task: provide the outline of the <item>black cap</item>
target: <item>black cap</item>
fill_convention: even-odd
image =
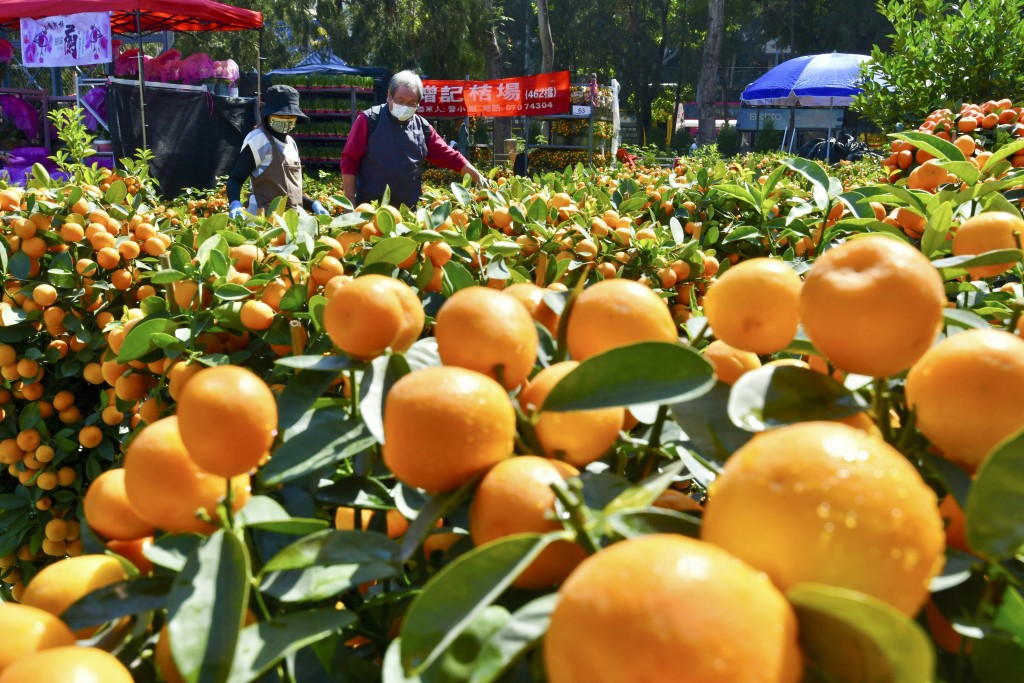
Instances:
[[[299,107],[299,93],[295,88],[285,85],[272,85],[264,94],[262,112],[264,118],[272,115],[285,116],[295,116],[304,122],[309,121],[308,116],[303,113]]]

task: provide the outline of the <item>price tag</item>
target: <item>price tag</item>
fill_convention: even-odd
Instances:
[[[575,116],[590,116],[591,112],[591,107],[588,105],[572,105],[572,114]]]

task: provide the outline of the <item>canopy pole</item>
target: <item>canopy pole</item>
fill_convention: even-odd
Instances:
[[[830,150],[831,148],[832,119],[833,103],[833,99],[834,98],[830,97],[829,116],[829,125],[826,144],[826,159],[827,163],[831,164]]]
[[[138,74],[140,101],[142,145],[143,152],[148,149],[146,128],[144,94],[144,84],[145,80],[143,54],[143,42],[141,24],[141,12],[139,8],[134,11],[137,34],[138,50],[137,61],[138,59]]]
[[[262,104],[262,49],[263,26],[261,25],[259,29],[257,48],[257,57],[256,74],[257,78],[256,89],[256,107],[257,119],[259,119],[259,114]]]

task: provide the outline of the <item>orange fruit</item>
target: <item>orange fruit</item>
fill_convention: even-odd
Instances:
[[[0,651],[0,674],[19,660],[40,650],[75,645],[75,637],[65,624],[56,616],[44,610],[29,606],[12,603],[0,603],[0,621],[4,626],[5,640],[4,647]]]
[[[519,456],[502,461],[490,469],[480,481],[469,511],[469,529],[474,544],[480,546],[500,538],[519,533],[545,533],[562,529],[562,525],[553,518],[556,499],[550,485],[579,474],[577,469],[565,463],[534,456]],[[569,541],[557,541],[545,549],[512,583],[516,587],[532,589],[549,587],[564,580],[569,574],[586,556],[582,547]]]
[[[226,495],[228,480],[201,470],[190,457],[180,436],[177,416],[169,416],[147,426],[138,433],[128,447],[124,462],[125,484],[128,500],[138,516],[148,524],[171,533],[208,533],[214,529],[213,525],[195,517],[195,511],[203,509],[216,520],[217,502]],[[235,510],[240,509],[249,498],[249,479],[247,475],[239,475],[231,479]]]
[[[397,538],[405,534],[409,527],[409,521],[396,509],[388,509],[386,513],[386,533],[391,538]],[[341,530],[355,530],[355,510],[350,507],[340,507],[335,510],[334,523],[335,528]],[[360,529],[366,530],[370,528],[370,523],[376,511],[365,509],[360,509]]]
[[[37,608],[59,617],[72,604],[87,594],[100,588],[127,579],[127,575],[122,566],[116,559],[103,555],[82,555],[57,562],[42,569],[29,583],[22,599],[22,604]],[[79,638],[89,637],[97,628],[79,630],[76,634]]]
[[[112,654],[98,648],[67,646],[43,650],[27,656],[8,667],[0,677],[0,683],[89,683],[93,682],[112,683],[133,683],[132,675],[126,667]]]
[[[888,444],[857,429],[833,422],[806,422],[760,433],[733,454],[709,489],[700,537],[721,547],[766,573],[783,592],[800,582],[813,582],[860,591],[886,602],[909,615],[915,615],[929,596],[929,582],[941,570],[944,560],[944,533],[935,495],[908,460]]]
[[[418,337],[426,320],[417,295],[404,283],[386,276],[372,274],[357,278],[337,290],[324,308],[323,319],[324,327],[333,343],[344,352],[359,360],[369,360],[379,355],[389,348],[399,351],[406,351]]]
[[[835,366],[844,371],[875,377],[886,377],[900,372],[911,366],[932,344],[941,326],[946,302],[942,279],[927,257],[910,245],[892,238],[881,236],[869,236],[847,242],[825,252],[806,274],[800,302],[800,313],[804,328],[813,343]]]
[[[718,379],[731,386],[745,373],[761,367],[761,361],[755,353],[735,348],[721,340],[714,340],[702,352],[705,359],[713,365]]]
[[[704,311],[715,337],[736,348],[758,354],[770,354],[780,351],[791,343],[796,334],[799,321],[799,300],[802,283],[800,277],[784,261],[768,258],[755,258],[738,264],[727,271],[708,289],[704,302]]]
[[[390,389],[385,402],[383,459],[388,468],[405,484],[430,491],[450,491],[512,454],[515,429],[515,414],[507,393],[496,381],[482,374],[460,368],[444,366],[421,369],[399,379]]]
[[[437,315],[434,332],[441,360],[445,364],[477,371],[499,381],[508,390],[522,385],[533,368],[537,357],[538,336],[533,319],[516,298],[490,288],[476,286],[458,290],[441,307]]]
[[[615,442],[624,422],[624,408],[613,407],[600,409],[559,412],[542,412],[534,424],[535,433],[546,455],[563,460],[579,469],[599,458],[609,450]],[[557,383],[580,364],[576,361],[565,361],[546,368],[537,374],[521,392],[519,399],[524,411],[532,415],[541,409],[548,395]]]
[[[120,468],[105,471],[90,483],[86,490],[83,502],[84,515],[90,527],[104,538],[118,540],[131,540],[153,535],[154,527],[138,517],[128,500],[125,488],[125,470]]]
[[[107,543],[108,550],[117,554],[130,561],[139,571],[141,575],[146,576],[151,574],[154,569],[154,565],[144,554],[145,550],[151,546],[153,541],[152,535],[130,540],[112,540]]]
[[[997,444],[1024,427],[1024,340],[1006,331],[990,329],[974,329],[955,334],[941,341],[926,352],[911,369],[906,379],[906,397],[909,406],[915,410],[918,429],[951,460],[972,471],[978,468]]]
[[[549,683],[622,683],[626,681],[672,681],[676,683],[797,683],[804,670],[797,639],[797,619],[785,598],[762,574],[721,549],[691,538],[657,533],[614,544],[585,560],[562,585],[558,602],[552,614],[543,647],[545,667]]]
[[[976,215],[965,220],[955,231],[952,242],[952,251],[955,256],[980,254],[989,251],[1000,249],[1019,249],[1024,235],[1024,220],[1018,215],[1003,211],[992,211]],[[997,276],[1011,269],[1015,265],[1013,261],[967,269],[972,279],[977,279]]]
[[[939,510],[945,525],[945,535],[947,547],[969,553],[973,552],[968,545],[966,537],[966,520],[963,512],[956,500],[951,494],[947,494],[942,500],[939,506]]]
[[[273,443],[277,430],[278,415],[275,396],[265,382],[251,370],[233,365],[224,365],[203,370],[190,379],[183,389],[177,405],[178,426],[182,441],[193,461],[203,470],[222,477],[231,477],[243,474],[256,467]]]
[[[571,310],[567,331],[567,342],[571,357],[582,360],[615,347],[646,341],[678,342],[676,328],[666,303],[649,288],[635,281],[620,279],[611,279],[601,281],[583,290],[577,298]]]
[[[242,306],[240,312],[240,322],[246,329],[256,331],[261,331],[269,329],[273,323],[275,312],[269,305],[261,301],[255,300],[248,300]]]
[[[557,337],[557,331],[559,316],[543,302],[543,297],[546,290],[532,283],[524,282],[511,285],[504,289],[503,292],[514,297],[523,305],[534,320],[542,325],[551,333],[552,337]]]

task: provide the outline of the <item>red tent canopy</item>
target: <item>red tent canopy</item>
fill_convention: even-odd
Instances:
[[[141,15],[141,28],[144,33],[168,30],[183,32],[193,32],[256,29],[263,25],[262,13],[220,3],[213,0],[0,0],[0,27],[17,30],[21,18],[37,19],[50,16],[90,12],[111,12],[111,29],[113,33],[132,34],[136,32],[135,10],[139,10]]]

